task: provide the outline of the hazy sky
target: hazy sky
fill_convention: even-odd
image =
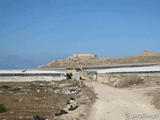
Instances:
[[[19,68],[25,68],[34,67],[40,64],[45,64],[51,60],[70,56],[75,53],[93,53],[101,57],[112,57],[134,55],[139,53],[145,49],[152,51],[160,51],[160,0],[0,0],[0,69]]]

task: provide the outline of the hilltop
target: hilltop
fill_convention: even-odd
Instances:
[[[131,56],[116,58],[98,58],[96,55],[92,54],[74,54],[74,55],[64,59],[56,60],[50,62],[46,65],[38,66],[37,68],[41,69],[50,68],[72,68],[84,66],[101,65],[106,65],[123,64],[128,64],[145,63],[159,63],[160,61],[160,52],[151,52],[147,50],[144,50],[143,52],[135,56]]]
[[[160,52],[151,52],[147,50],[144,50],[143,52],[138,55],[141,56],[160,56]]]

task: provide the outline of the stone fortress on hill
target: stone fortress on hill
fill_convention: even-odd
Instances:
[[[85,59],[96,58],[97,56],[93,54],[74,54],[73,57],[81,59]]]

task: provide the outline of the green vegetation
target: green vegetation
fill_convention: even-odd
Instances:
[[[0,113],[5,112],[5,110],[6,110],[4,105],[2,104],[0,104]]]
[[[73,74],[71,73],[67,73],[66,78],[67,80],[72,79]]]

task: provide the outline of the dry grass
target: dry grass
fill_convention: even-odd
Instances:
[[[116,79],[112,84],[112,86],[121,88],[128,87],[133,85],[137,85],[142,84],[144,83],[144,79],[142,79],[142,78],[135,75],[130,75],[128,76],[122,76]]]

